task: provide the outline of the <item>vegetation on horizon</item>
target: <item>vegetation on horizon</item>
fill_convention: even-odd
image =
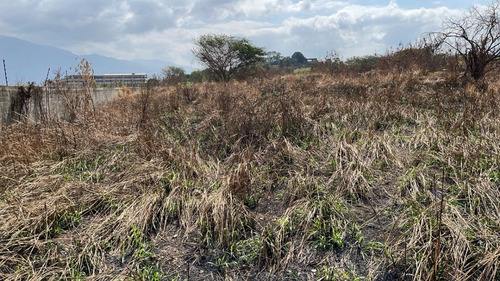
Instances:
[[[0,278],[5,280],[24,279],[113,279],[166,280],[247,278],[277,280],[292,278],[303,280],[385,280],[389,279],[414,280],[492,280],[499,278],[500,206],[498,158],[500,121],[498,111],[500,85],[492,80],[486,90],[470,84],[463,88],[450,73],[426,74],[410,72],[339,77],[316,73],[242,82],[181,85],[165,88],[145,88],[138,94],[126,94],[104,107],[96,107],[95,115],[84,114],[74,123],[19,124],[2,128],[0,156],[0,218]]]

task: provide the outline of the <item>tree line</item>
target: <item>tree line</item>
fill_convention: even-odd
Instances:
[[[328,53],[323,60],[307,59],[299,50],[288,57],[274,51],[266,52],[264,48],[253,45],[248,39],[244,38],[221,34],[208,34],[200,36],[194,40],[195,47],[191,53],[207,68],[187,74],[182,68],[171,66],[164,69],[162,79],[153,78],[168,84],[175,84],[183,82],[221,81],[225,82],[235,79],[243,79],[264,73],[269,74],[279,74],[290,73],[300,69],[334,74],[349,73],[364,73],[374,70],[399,71],[417,69],[428,71],[437,71],[445,69],[461,72],[464,78],[473,81],[479,81],[489,72],[496,69],[500,55],[500,20],[499,16],[500,0],[496,0],[485,8],[473,7],[457,18],[449,19],[444,22],[442,30],[425,34],[424,38],[416,43],[405,45],[401,44],[396,50],[390,50],[384,55],[371,55],[359,57],[354,57],[344,60],[335,52]]]

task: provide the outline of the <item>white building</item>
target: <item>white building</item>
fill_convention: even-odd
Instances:
[[[143,73],[132,73],[128,74],[112,74],[94,75],[94,81],[98,86],[102,85],[111,86],[132,86],[145,84],[147,81],[147,74]],[[69,75],[65,77],[65,83],[70,83],[76,85],[84,82],[81,75]]]

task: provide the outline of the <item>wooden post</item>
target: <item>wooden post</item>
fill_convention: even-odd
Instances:
[[[6,70],[6,66],[5,59],[3,59],[4,72],[5,76],[6,86],[8,86],[7,74]]]

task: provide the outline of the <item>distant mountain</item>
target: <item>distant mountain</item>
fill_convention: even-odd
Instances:
[[[69,69],[76,67],[79,61],[76,58],[80,59],[85,58],[91,63],[95,74],[126,73],[147,73],[149,78],[153,74],[161,74],[161,70],[170,64],[166,62],[158,60],[139,60],[135,61],[121,60],[96,54],[86,55],[77,55],[65,50],[54,47],[36,44],[12,37],[0,36],[0,65],[4,58],[6,62],[7,75],[9,85],[14,85],[17,83],[25,83],[30,82],[41,83],[45,80],[49,67],[50,69],[49,78],[54,77],[54,71],[59,70],[63,73],[74,74],[74,71]],[[5,85],[4,71],[2,65],[0,73],[0,85]]]

